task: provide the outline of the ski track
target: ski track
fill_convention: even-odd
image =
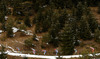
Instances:
[[[11,55],[11,56],[29,57],[29,58],[46,58],[46,59],[56,59],[58,56],[46,56],[46,55],[32,55],[32,54],[22,54],[22,53],[17,53],[18,51],[16,51],[11,47],[10,46],[6,46],[6,48],[8,48],[11,49],[12,51],[7,50],[5,53],[7,53],[8,55]],[[75,58],[76,57],[76,58],[82,57],[82,55],[68,55],[68,56],[59,56],[63,58]],[[96,56],[100,55],[100,53],[97,53],[95,54]],[[88,54],[88,56],[94,56],[92,54]],[[0,44],[0,47],[1,47],[1,44]],[[0,52],[1,55],[1,52]],[[12,52],[13,51],[13,52]]]
[[[15,53],[19,51],[16,51],[12,48],[13,47],[2,45],[5,47],[10,49],[14,52],[16,52]],[[1,47],[1,43],[0,45]]]
[[[55,59],[59,56],[50,56],[42,55],[38,55],[26,54],[16,53],[12,53],[9,51],[5,52],[9,55],[14,56],[26,57],[33,58],[42,58],[51,59]],[[78,58],[83,56],[81,55],[69,55],[67,56],[61,56],[59,57],[66,58],[76,58],[74,57]],[[100,53],[96,53],[98,54],[94,54],[98,56],[99,54],[100,56]],[[90,56],[94,56],[92,54],[88,54]]]
[[[16,40],[11,42],[21,43],[19,44],[25,44],[22,42],[20,42]]]

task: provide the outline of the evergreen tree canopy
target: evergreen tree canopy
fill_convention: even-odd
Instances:
[[[25,16],[24,23],[26,26],[31,27],[29,16]]]
[[[91,39],[91,32],[89,28],[89,24],[88,24],[86,16],[82,16],[80,24],[80,37],[85,40]]]
[[[74,44],[73,37],[72,30],[71,26],[67,23],[66,23],[62,34],[61,37],[62,43],[61,41],[61,46],[62,54],[65,55],[69,55],[73,54],[74,50]]]

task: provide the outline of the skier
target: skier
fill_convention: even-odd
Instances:
[[[31,49],[33,50],[33,54],[37,53],[36,52],[36,50],[32,48]]]
[[[74,49],[75,54],[78,52],[76,51],[78,50]]]
[[[58,50],[56,49],[54,49],[56,53],[56,56],[58,54]]]
[[[42,50],[43,53],[44,51],[44,56],[46,54],[46,50]]]
[[[20,52],[20,48],[18,47],[16,47],[18,52],[19,50]]]
[[[91,49],[93,54],[93,58],[95,59],[94,48],[92,47],[89,48]]]
[[[89,48],[93,51],[91,52],[94,53],[94,48],[92,47]]]

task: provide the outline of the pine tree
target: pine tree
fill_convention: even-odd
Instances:
[[[81,2],[79,2],[77,6],[76,15],[76,19],[79,21],[81,18],[83,14],[83,6]]]
[[[65,2],[64,2],[66,7],[69,8],[71,8],[73,5],[72,0],[65,0]]]
[[[91,12],[91,9],[88,7],[87,2],[84,2],[83,5],[83,15],[84,15],[88,16]]]
[[[65,9],[67,8],[63,9],[63,11],[60,11],[61,15],[60,15],[58,19],[60,23],[62,29],[63,26],[64,28],[65,21],[67,21],[68,17],[68,13],[66,12],[67,10]],[[61,12],[62,12],[63,13],[61,13]]]
[[[43,38],[42,42],[49,43],[51,39],[51,35],[48,33],[44,35],[43,34]]]
[[[98,8],[98,12],[100,15],[100,4],[99,2]]]
[[[61,37],[61,42],[62,40],[61,45],[62,54],[65,55],[72,55],[74,51],[74,45],[73,41],[74,43],[73,38],[72,29],[70,25],[67,23],[66,23],[62,34]]]
[[[25,46],[28,47],[32,47],[33,45],[32,44],[32,40],[28,39],[27,38],[24,42]]]
[[[4,26],[8,28],[6,28],[7,32],[7,37],[13,37],[13,29],[11,28],[15,25],[12,23],[14,23],[12,19],[10,18],[8,22],[6,22],[6,26]]]
[[[6,29],[5,22],[1,24],[3,25],[1,26],[2,28],[2,30],[6,31]]]
[[[36,40],[36,34],[34,32],[33,35],[32,39],[35,40]]]
[[[60,32],[60,25],[59,21],[55,22],[55,24],[52,20],[52,24],[50,29],[49,30],[48,35],[47,33],[44,37],[44,40],[42,41],[46,41],[46,44],[48,42],[49,43],[56,47],[57,47],[59,43],[58,34],[59,30]]]
[[[42,32],[46,32],[50,26],[50,22],[51,23],[49,19],[48,14],[46,14],[45,13],[44,18],[41,23],[43,24],[41,24],[42,30]]]
[[[71,21],[72,22],[70,22],[72,27],[73,33],[74,39],[73,37],[74,41],[74,45],[77,46],[79,45],[78,39],[79,41],[80,37],[79,32],[80,34],[79,29],[81,27],[79,27],[81,19],[80,22],[77,18],[77,12],[76,14],[77,10],[77,7],[76,9],[74,5],[72,9]],[[81,17],[81,16],[80,15],[80,17]]]
[[[96,18],[94,18],[93,14],[90,13],[87,17],[88,17],[88,21],[89,27],[92,33],[96,32],[95,31],[96,28],[97,30],[98,24],[96,20]]]
[[[32,2],[34,7],[33,7],[35,12],[38,12],[39,8],[40,10],[39,0],[33,0]],[[40,3],[41,3],[41,2],[40,1]]]
[[[91,39],[91,32],[89,28],[89,27],[86,16],[82,16],[80,23],[80,35],[81,39],[87,40]]]
[[[79,32],[79,26],[77,20],[76,21],[75,17],[73,17],[71,22],[70,22],[72,29],[73,35],[74,39],[73,37],[75,43],[73,44],[76,46],[80,45],[79,44],[78,40],[80,39]]]
[[[5,16],[1,11],[0,16],[0,20],[1,18],[0,22],[2,23],[6,20],[4,18]]]
[[[10,28],[7,28],[7,37],[13,37],[13,31],[12,27],[8,27]]]
[[[50,36],[51,34],[51,38],[49,43],[56,47],[58,46],[58,39],[56,39],[58,31],[57,33],[58,28],[57,30],[55,27],[57,26],[53,23],[50,30],[49,31]]]
[[[100,30],[98,29],[96,29],[94,35],[95,41],[99,43],[100,43]]]
[[[37,23],[35,29],[35,33],[40,33],[41,31],[40,26],[39,25],[41,24]]]
[[[5,47],[3,46],[2,45],[2,50],[0,50],[1,54],[0,55],[0,59],[6,59],[7,57],[8,56],[4,53],[5,51],[4,52]]]
[[[88,16],[86,17],[87,19],[87,23],[88,21],[89,28],[93,34],[95,31],[96,28],[97,30],[97,24],[96,20],[93,15],[90,9],[90,7],[89,9],[86,2],[85,1],[83,8],[83,15]]]
[[[25,16],[24,23],[26,26],[31,27],[29,16]]]
[[[72,12],[72,17],[76,19],[76,9],[74,5],[71,10]]]

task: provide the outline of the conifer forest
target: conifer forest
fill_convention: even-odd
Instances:
[[[48,56],[61,56],[78,55],[82,55],[82,57],[76,58],[69,58],[72,59],[90,59],[97,58],[99,59],[100,55],[96,56],[98,55],[95,54],[100,53],[100,0],[0,0],[0,59],[34,59],[36,58],[31,58],[27,56],[27,55],[23,57],[19,56],[14,56],[10,54],[12,53],[25,54],[29,54],[35,56],[39,55]],[[64,59],[66,58],[62,58],[58,57],[55,59]],[[94,56],[89,56],[88,54],[92,54]],[[52,57],[51,59],[53,59]]]

